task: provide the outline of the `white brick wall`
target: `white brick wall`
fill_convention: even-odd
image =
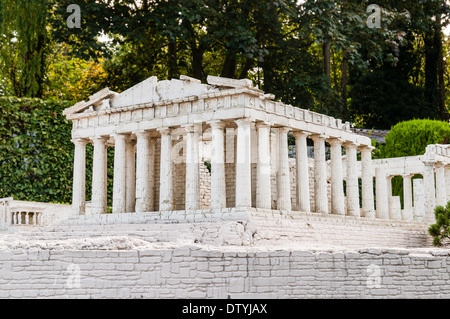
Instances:
[[[153,248],[141,250],[43,250],[39,249],[21,250],[0,250],[0,298],[225,298],[229,296],[233,299],[240,298],[450,298],[450,258],[447,250],[366,249],[328,252],[322,250],[314,251],[298,249],[288,250],[265,250],[238,248],[224,250],[204,249],[194,246],[183,246],[176,248]]]

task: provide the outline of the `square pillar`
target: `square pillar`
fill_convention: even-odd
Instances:
[[[372,172],[372,151],[373,147],[369,146],[364,146],[360,148],[361,156],[361,168],[362,190],[362,217],[371,218],[375,218],[374,197],[373,177]]]
[[[437,163],[436,166],[436,205],[439,205],[445,207],[447,202],[447,201],[446,178],[445,173],[446,168],[444,163]]]
[[[412,186],[412,175],[403,175],[403,193],[404,203],[403,216],[403,220],[412,220],[413,218],[413,207]]]
[[[376,218],[383,219],[389,219],[389,200],[387,184],[388,182],[385,169],[381,167],[377,167],[376,170]]]
[[[436,204],[436,200],[435,196],[436,192],[435,187],[434,161],[424,161],[425,166],[423,176],[424,184],[425,206],[425,212],[424,221],[430,223],[434,223],[435,221],[434,211]]]

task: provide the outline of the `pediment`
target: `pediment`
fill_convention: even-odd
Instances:
[[[63,111],[63,115],[65,116],[80,113],[99,111],[101,109],[109,106],[108,101],[119,93],[109,90],[109,88],[105,88],[91,96],[88,101],[82,101],[77,103],[73,106],[68,108]]]
[[[159,81],[157,77],[153,76],[128,89],[121,93],[117,93],[106,88],[90,96],[89,100],[80,102],[64,110],[63,115],[67,116],[76,114],[96,112],[107,109],[111,109],[149,103],[150,104],[167,101],[167,102],[190,97],[203,95],[207,93],[217,92],[226,89],[247,88],[253,90],[258,90],[253,87],[251,80],[245,79],[238,80],[212,76],[208,76],[207,84],[203,84],[200,80],[181,75],[179,79],[175,79]]]

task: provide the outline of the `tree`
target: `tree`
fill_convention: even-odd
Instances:
[[[433,238],[433,245],[439,247],[448,244],[448,240],[450,239],[450,200],[445,207],[441,206],[437,206],[434,211],[436,222],[429,227],[428,232]]]
[[[49,2],[40,0],[0,0],[1,29],[0,36],[0,75],[6,78],[8,83],[4,84],[9,92],[14,95],[20,97],[42,97],[43,91],[43,87],[46,71],[46,55],[48,51],[48,42],[49,36],[47,28],[47,18],[49,11]]]

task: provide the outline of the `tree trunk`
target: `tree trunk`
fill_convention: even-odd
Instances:
[[[436,32],[433,27],[425,36],[425,96],[426,100],[429,104],[430,116],[435,116],[438,114],[439,106],[439,96],[438,73],[438,63],[440,55],[438,47],[436,46],[437,42],[436,37]]]
[[[236,68],[237,64],[236,59],[236,54],[231,52],[228,52],[225,59],[222,69],[221,73],[221,77],[231,78],[235,78]]]
[[[168,75],[168,79],[179,78],[180,74],[179,73],[178,64],[177,49],[177,45],[176,40],[171,40],[169,39],[168,51],[169,65]]]
[[[192,58],[193,64],[192,62],[193,71],[192,76],[197,79],[204,80],[203,77],[204,77],[203,62],[204,49],[201,47],[193,46],[192,49]]]
[[[346,50],[343,50],[342,66],[342,70],[341,91],[341,99],[342,103],[341,110],[341,116],[344,120],[348,120],[347,101],[347,94],[348,74],[348,60]]]
[[[246,58],[245,64],[243,66],[239,76],[239,79],[243,79],[248,78],[248,74],[249,70],[253,67],[254,61],[254,60],[250,58]]]
[[[327,82],[330,86],[331,82],[331,58],[330,60],[331,54],[330,55],[331,48],[331,44],[328,42],[327,42],[323,44],[323,48],[324,66],[324,73],[327,77]]]

